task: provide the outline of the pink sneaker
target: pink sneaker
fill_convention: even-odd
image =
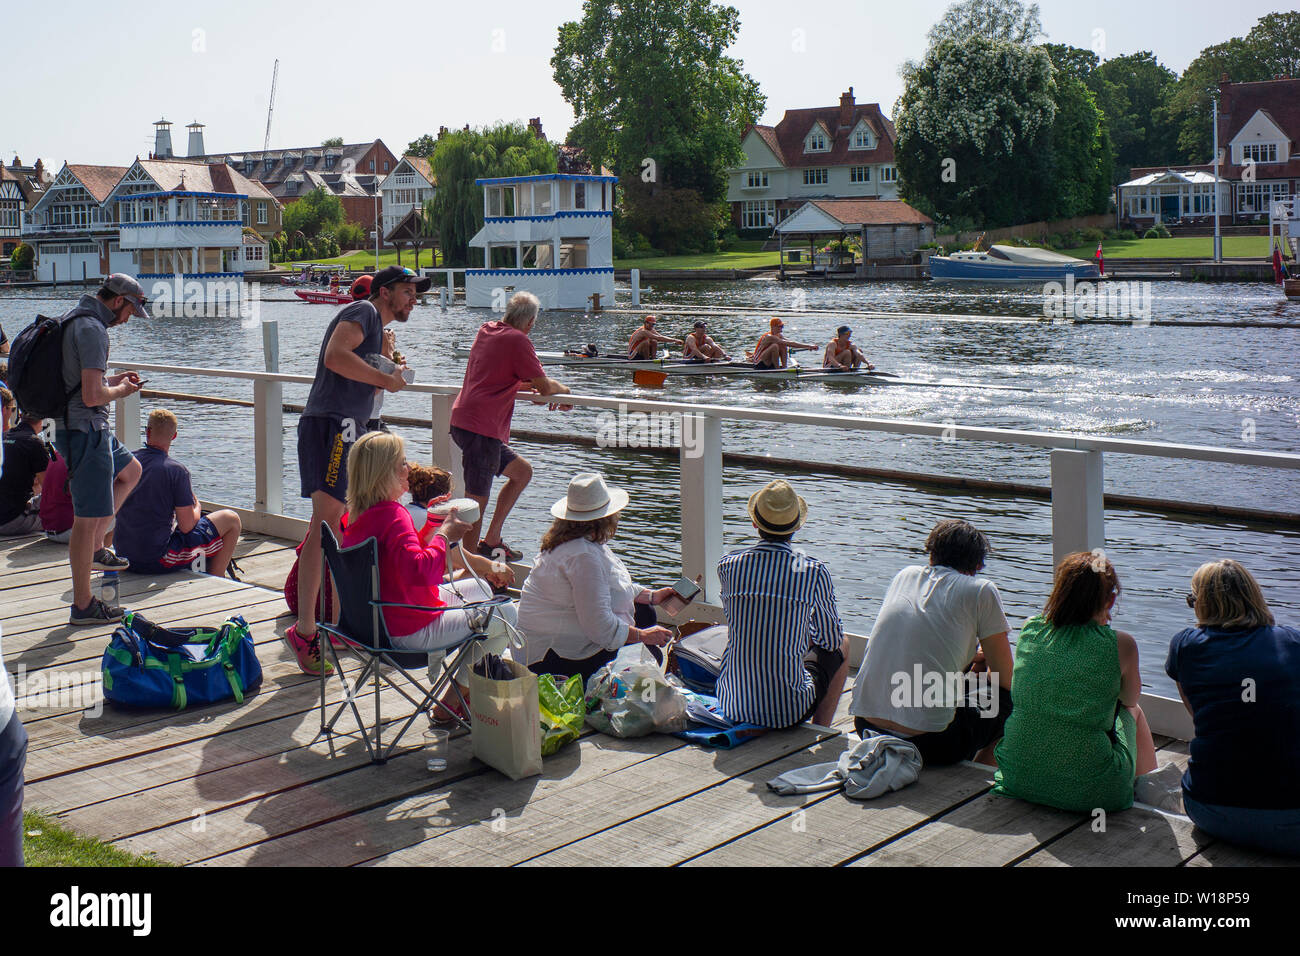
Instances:
[[[327,676],[333,673],[334,667],[327,661],[322,659],[320,648],[319,633],[309,638],[299,637],[296,624],[290,626],[285,632],[283,640],[296,657],[301,670],[309,675],[318,676],[322,673],[322,667]]]

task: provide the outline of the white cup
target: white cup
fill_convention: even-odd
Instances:
[[[480,512],[478,503],[472,499],[466,498],[458,498],[429,507],[428,511],[429,515],[444,519],[450,511],[455,510],[459,519],[469,524],[474,524],[479,520]]]

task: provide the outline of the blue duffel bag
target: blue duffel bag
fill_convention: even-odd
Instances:
[[[242,704],[246,692],[260,685],[262,669],[256,655],[250,630],[242,617],[232,616],[218,628],[205,627],[170,629],[153,624],[137,613],[128,611],[113,635],[102,659],[104,698],[112,703],[132,707],[170,707],[180,711],[193,704],[208,704],[232,699]]]

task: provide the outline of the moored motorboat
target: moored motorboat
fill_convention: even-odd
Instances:
[[[1000,245],[993,245],[989,250],[956,252],[949,256],[931,256],[929,260],[932,279],[937,281],[988,282],[1064,282],[1071,274],[1075,280],[1095,280],[1101,276],[1096,260],[1081,260],[1046,249]]]
[[[295,289],[294,294],[300,298],[315,304],[348,304],[355,300],[349,292],[337,292]]]

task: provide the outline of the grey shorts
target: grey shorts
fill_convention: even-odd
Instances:
[[[58,429],[55,434],[55,447],[66,460],[68,471],[68,485],[75,517],[90,518],[112,517],[114,513],[113,500],[113,484],[117,475],[134,460],[131,454],[112,432],[106,429],[86,431]]]

